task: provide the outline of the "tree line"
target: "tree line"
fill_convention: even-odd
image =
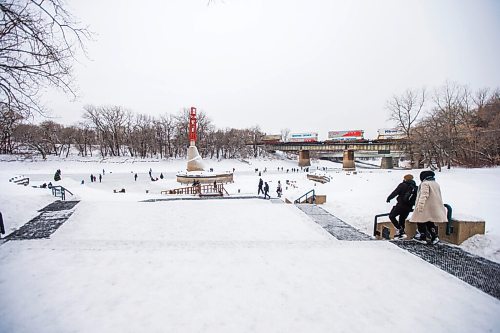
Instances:
[[[92,156],[96,154],[103,157],[128,156],[142,158],[171,158],[186,157],[188,142],[189,109],[185,108],[175,115],[166,113],[157,117],[133,112],[119,106],[97,106],[89,105],[84,107],[83,119],[77,125],[65,126],[48,119],[38,124],[25,123],[23,116],[10,112],[0,112],[0,130],[2,134],[0,141],[0,154],[20,154],[28,152],[37,152],[45,159],[47,155],[68,156],[72,148],[76,148],[79,156]],[[236,129],[232,128],[218,129],[203,111],[199,111],[197,117],[197,146],[202,158],[243,158],[251,156],[258,157],[262,152],[258,144],[263,134],[258,126],[246,129]]]
[[[83,121],[73,126],[64,126],[47,119],[39,125],[25,123],[32,115],[45,113],[40,97],[46,87],[56,87],[72,96],[76,96],[71,67],[79,51],[85,53],[85,43],[92,39],[93,34],[70,13],[62,0],[1,0],[0,5],[0,153],[9,154],[36,150],[45,158],[49,154],[68,155],[71,147],[76,147],[82,156],[92,155],[96,149],[101,156],[182,157],[186,153],[188,113],[186,109],[175,115],[166,114],[159,117],[133,113],[117,106],[86,106]],[[448,83],[429,92],[425,89],[409,89],[400,95],[395,95],[386,102],[393,123],[405,132],[409,140],[407,151],[415,165],[439,168],[455,165],[473,167],[500,165],[500,91],[484,89],[473,92],[466,86],[453,83]],[[242,156],[257,156],[260,152],[257,142],[262,134],[257,126],[249,129],[217,129],[202,112],[199,116],[198,140],[199,150],[204,157],[231,158]],[[281,134],[286,137],[288,130]]]
[[[407,152],[410,156],[414,165],[440,169],[444,167],[459,166],[472,167],[495,166],[500,165],[500,90],[481,89],[474,92],[465,85],[447,82],[443,85],[430,91],[423,89],[409,89],[400,95],[394,95],[387,103],[387,107],[390,113],[390,117],[395,123],[408,137],[410,143],[407,147]]]

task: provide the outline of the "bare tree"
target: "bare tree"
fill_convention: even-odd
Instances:
[[[81,26],[64,7],[62,0],[1,0],[0,5],[0,106],[27,116],[36,111],[43,114],[44,109],[39,100],[42,89],[47,86],[55,86],[70,94],[75,96],[75,91],[71,76],[72,66],[77,50],[84,50],[84,42],[92,36],[86,28]]]
[[[168,157],[172,157],[173,155],[173,143],[175,130],[175,126],[174,122],[175,118],[171,115],[169,114],[165,114],[160,117],[160,122],[162,130],[162,134],[164,139],[164,143],[166,146],[166,153]]]
[[[425,103],[426,97],[426,92],[424,88],[418,90],[413,90],[409,89],[400,96],[394,95],[387,103],[386,107],[390,113],[390,118],[395,122],[397,127],[401,129],[409,139],[411,133],[412,127],[421,113]],[[413,164],[414,160],[411,143],[408,147],[411,163]]]
[[[410,136],[412,125],[415,123],[421,112],[425,103],[426,92],[425,89],[417,90],[411,90],[409,89],[400,96],[394,95],[387,103],[387,108],[390,112],[390,119],[394,120],[398,127],[402,129],[408,138]]]
[[[250,138],[249,138],[252,145],[253,152],[253,156],[256,157],[259,155],[259,147],[258,145],[263,135],[263,133],[260,128],[260,126],[256,125],[250,129]]]
[[[288,139],[290,133],[290,129],[288,128],[283,128],[285,129],[281,129],[281,138],[283,142],[286,142]]]
[[[416,152],[419,159],[424,165],[440,169],[445,166],[449,168],[454,165],[473,167],[500,165],[500,92],[496,91],[490,96],[485,89],[480,90],[474,94],[465,86],[447,82],[447,83],[435,90],[432,107],[427,115],[416,123],[412,131],[412,151]]]
[[[5,105],[1,106],[0,104],[0,153],[5,154],[9,153],[13,153],[13,144],[12,137],[14,129],[19,125],[23,118],[20,114],[11,110],[7,109]]]
[[[125,131],[127,124],[130,124],[131,112],[125,110],[121,107],[117,106],[103,107],[97,107],[90,105],[84,107],[85,112],[83,117],[91,122],[97,134],[102,156],[107,156],[109,151],[110,156],[121,156],[125,148],[123,145],[125,142]]]
[[[81,156],[88,156],[88,155],[92,156],[92,147],[96,142],[95,137],[96,139],[96,134],[92,127],[91,123],[87,121],[88,122],[81,122],[76,126],[75,141],[78,149]]]
[[[43,132],[43,130],[40,126],[28,124],[21,124],[17,126],[13,134],[14,139],[20,144],[23,152],[27,152],[30,150],[34,150],[40,153],[43,159],[46,159],[46,157],[50,152],[53,148],[51,143],[47,140]]]

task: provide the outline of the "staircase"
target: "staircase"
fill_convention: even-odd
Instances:
[[[316,198],[315,191],[316,190],[312,189],[294,201],[294,204],[300,204],[302,203],[313,204],[316,202]]]

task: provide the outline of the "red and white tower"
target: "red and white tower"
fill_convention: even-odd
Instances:
[[[187,154],[188,160],[187,167],[187,171],[203,171],[204,169],[202,162],[202,159],[195,145],[197,136],[196,133],[197,127],[196,108],[191,106],[189,117],[190,115],[189,122],[189,146]]]

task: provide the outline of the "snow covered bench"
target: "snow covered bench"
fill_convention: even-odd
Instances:
[[[16,176],[12,178],[9,179],[9,182],[11,182],[15,183],[19,185],[23,185],[25,186],[29,185],[29,177],[25,177],[24,175],[20,176]]]

